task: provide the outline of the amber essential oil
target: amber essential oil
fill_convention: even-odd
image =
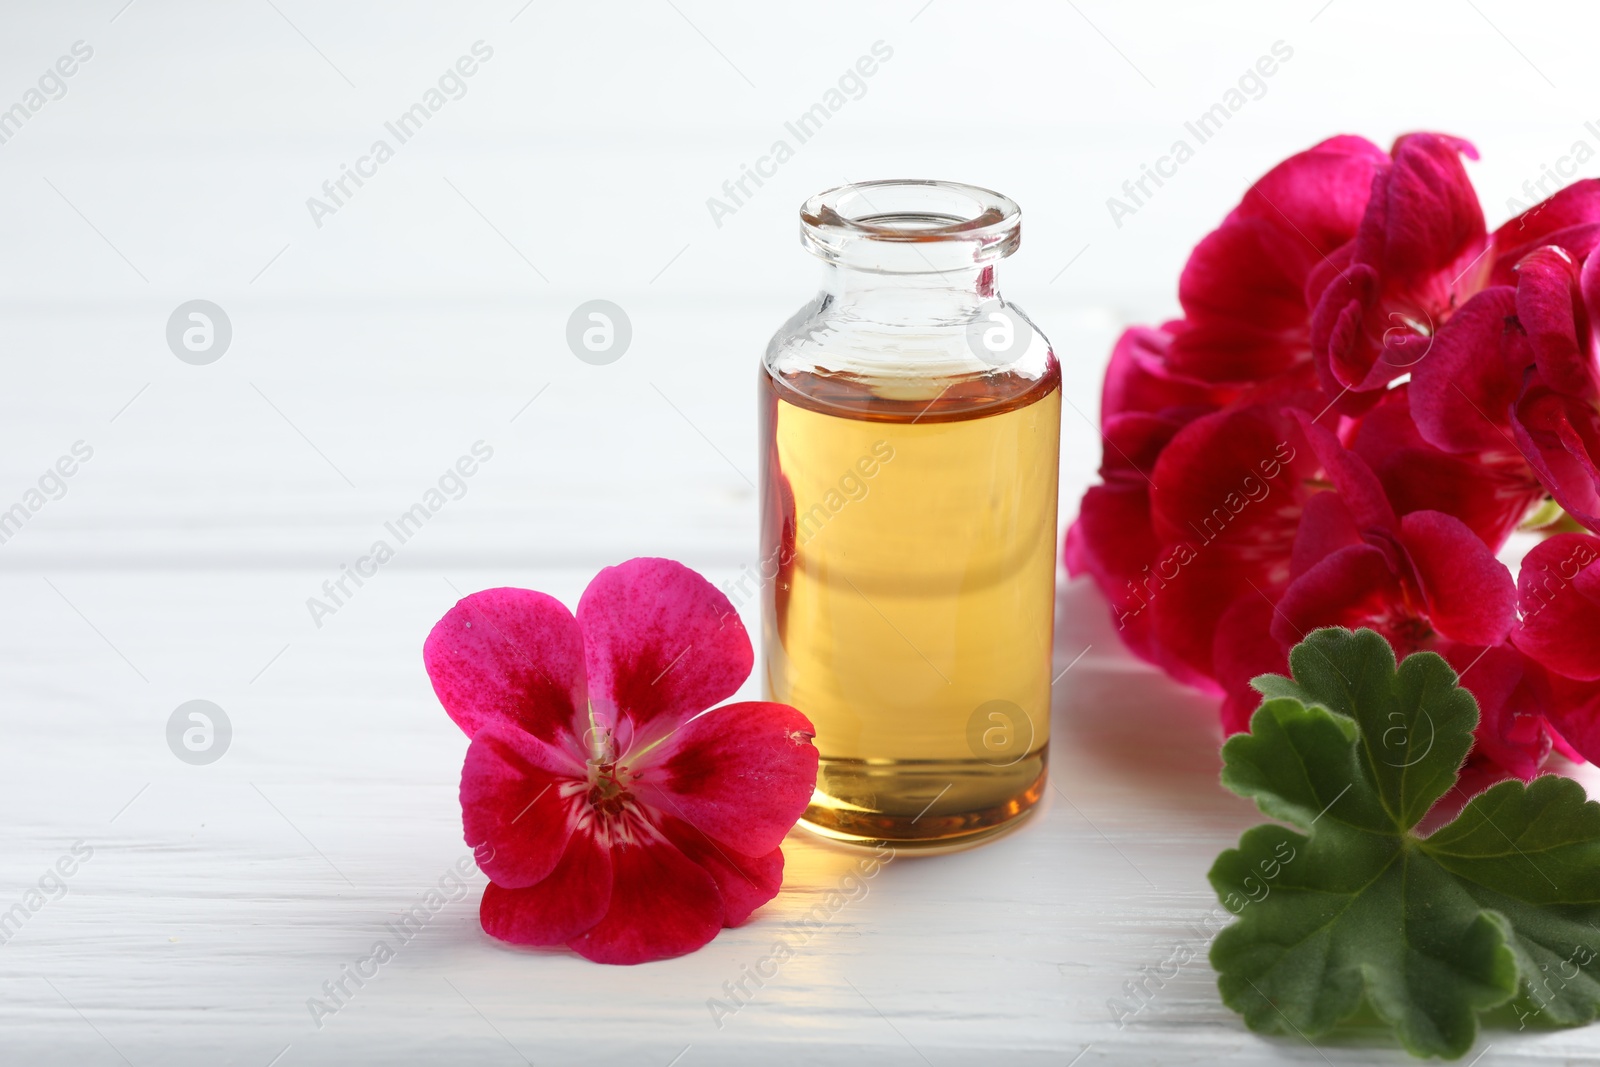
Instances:
[[[962,847],[1014,826],[1045,788],[1050,705],[1061,375],[1052,355],[1047,373],[1035,380],[997,375],[884,389],[827,374],[761,375],[763,469],[763,595],[766,687],[771,699],[799,707],[814,723],[821,760],[816,791],[802,821],[812,831],[842,841],[924,849]]]

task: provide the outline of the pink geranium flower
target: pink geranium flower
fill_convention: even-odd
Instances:
[[[1280,600],[1270,626],[1279,646],[1277,671],[1287,666],[1287,650],[1308,631],[1323,625],[1369,626],[1383,633],[1401,656],[1420,650],[1437,651],[1452,664],[1479,703],[1480,719],[1471,770],[1485,784],[1509,773],[1527,780],[1537,774],[1558,738],[1549,720],[1553,700],[1544,670],[1511,645],[1517,622],[1517,593],[1509,570],[1462,520],[1442,512],[1422,509],[1398,516],[1378,479],[1357,455],[1344,449],[1330,432],[1307,425],[1307,437],[1321,460],[1329,489],[1310,499],[1294,550],[1295,577]]]
[[[1567,512],[1589,529],[1600,529],[1600,375],[1595,330],[1600,310],[1600,256],[1591,255],[1581,266],[1563,248],[1545,247],[1527,255],[1518,266],[1519,279],[1516,294],[1518,320],[1527,337],[1533,368],[1525,377],[1511,418],[1517,441],[1537,475]]]
[[[1498,551],[1528,514],[1547,494],[1507,435],[1480,449],[1457,453],[1436,447],[1418,428],[1418,380],[1390,388],[1377,406],[1363,416],[1351,432],[1350,448],[1377,474],[1398,516],[1428,510],[1454,515],[1475,532],[1490,548]],[[1452,328],[1462,321],[1462,312],[1451,320]],[[1435,346],[1435,355],[1444,342],[1442,334]]]
[[[1170,362],[1178,372],[1205,380],[1258,384],[1281,379],[1300,388],[1312,381],[1310,315],[1322,288],[1307,292],[1309,280],[1335,251],[1356,237],[1376,175],[1389,161],[1382,149],[1360,137],[1338,135],[1290,157],[1257,180],[1218,228],[1196,245],[1181,275],[1178,294],[1185,313],[1184,328],[1173,343]]]
[[[1332,433],[1306,422],[1304,429],[1331,489],[1311,498],[1293,548],[1293,575],[1280,602],[1271,630],[1286,649],[1315,627],[1346,624],[1353,618],[1385,635],[1400,656],[1447,641],[1476,646],[1494,646],[1506,640],[1517,621],[1517,595],[1513,577],[1488,546],[1459,519],[1438,511],[1417,511],[1397,517],[1379,480],[1359,457],[1344,448]]]
[[[810,802],[818,761],[811,723],[791,706],[749,701],[706,710],[735,693],[754,664],[750,640],[729,601],[699,574],[669,559],[635,559],[601,571],[583,593],[575,616],[548,594],[513,588],[488,589],[461,600],[433,627],[423,655],[436,693],[448,714],[472,739],[463,765],[461,791],[465,836],[489,880],[479,912],[483,928],[495,938],[526,945],[564,945],[598,962],[632,964],[698,950],[722,928],[741,924],[780,889],[783,859],[779,844]]]
[[[1400,137],[1393,146],[1390,165],[1379,169],[1355,239],[1312,271],[1308,291],[1321,287],[1311,319],[1311,340],[1320,380],[1329,396],[1348,397],[1342,407],[1359,411],[1375,402],[1385,384],[1408,371],[1427,355],[1431,337],[1462,301],[1482,286],[1492,265],[1486,256],[1488,237],[1481,208],[1459,157],[1476,158],[1478,153],[1468,141],[1445,135],[1418,132]]]

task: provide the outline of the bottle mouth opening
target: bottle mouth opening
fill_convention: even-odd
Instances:
[[[896,273],[939,273],[975,267],[1010,255],[1020,244],[1021,211],[1014,201],[992,190],[954,182],[900,179],[852,183],[827,190],[808,199],[801,207],[802,245],[825,261],[857,269]]]

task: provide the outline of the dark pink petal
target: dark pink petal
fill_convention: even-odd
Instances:
[[[1124,484],[1094,485],[1087,491],[1080,505],[1080,515],[1075,526],[1077,533],[1077,559],[1073,574],[1089,572],[1109,601],[1115,604],[1125,596],[1122,585],[1136,576],[1153,560],[1158,546],[1149,528],[1148,492],[1144,487]]]
[[[1250,589],[1250,573],[1233,561],[1197,542],[1174,545],[1165,567],[1171,579],[1148,578],[1141,594],[1130,594],[1123,608],[1134,608],[1149,615],[1152,640],[1158,656],[1157,664],[1173,677],[1204,692],[1222,695],[1213,658],[1215,628],[1228,606]],[[1145,598],[1143,608],[1139,607],[1139,595]]]
[[[1335,137],[1288,158],[1257,181],[1219,227],[1195,248],[1180,279],[1179,295],[1191,328],[1175,337],[1169,362],[1180,372],[1209,381],[1255,381],[1283,373],[1310,361],[1306,277],[1332,252],[1355,236],[1376,168],[1388,161],[1381,149],[1358,137]]]
[[[1291,560],[1291,575],[1298,577],[1338,550],[1364,543],[1361,529],[1357,525],[1344,501],[1337,492],[1321,492],[1312,496],[1306,503],[1294,543]]]
[[[1108,482],[1121,481],[1131,485],[1148,487],[1157,461],[1172,437],[1187,424],[1207,411],[1202,410],[1170,409],[1160,414],[1136,412],[1129,412],[1112,416],[1105,420],[1103,431],[1104,447],[1100,474]]]
[[[468,748],[462,770],[460,794],[466,843],[473,848],[480,868],[493,881],[506,888],[528,887],[546,878],[559,861],[572,831],[583,798],[564,795],[585,779],[586,770],[565,753],[516,728],[501,724],[489,724],[478,731]]]
[[[1516,622],[1516,590],[1509,570],[1463,522],[1442,512],[1413,512],[1401,520],[1400,539],[1405,546],[1433,628],[1445,637],[1475,646],[1497,645],[1507,637]]]
[[[1533,374],[1513,414],[1512,429],[1521,452],[1543,484],[1567,512],[1590,529],[1600,530],[1600,467],[1596,467],[1600,451],[1600,412],[1584,400],[1552,392]]]
[[[1465,522],[1485,543],[1498,550],[1531,510],[1543,500],[1547,492],[1527,463],[1508,430],[1505,436],[1495,435],[1496,446],[1473,453],[1453,454],[1442,451],[1422,438],[1407,406],[1407,390],[1416,384],[1391,389],[1380,404],[1362,418],[1351,448],[1373,468],[1397,514],[1428,510],[1451,514]]]
[[[1600,683],[1577,681],[1550,674],[1549,681],[1552,695],[1548,717],[1552,726],[1563,742],[1590,762],[1600,763]]]
[[[1368,625],[1390,638],[1398,606],[1403,603],[1403,592],[1383,551],[1366,544],[1340,549],[1299,577],[1285,590],[1271,624],[1274,637],[1283,645],[1293,646],[1316,628],[1333,625],[1357,628]]]
[[[1439,651],[1461,675],[1461,683],[1474,695],[1481,713],[1475,736],[1474,757],[1489,762],[1526,782],[1540,772],[1553,746],[1544,716],[1550,705],[1550,693],[1540,670],[1516,650],[1505,645],[1483,649],[1472,645],[1448,644]]]
[[[1243,328],[1234,321],[1219,319],[1192,322],[1173,345],[1169,363],[1172,373],[1196,377],[1201,374],[1214,376],[1219,388],[1226,387],[1241,391],[1251,385],[1293,372],[1308,360],[1309,345],[1304,324],[1298,330],[1288,329],[1275,333]],[[1308,318],[1309,314],[1302,307],[1301,318]],[[1308,375],[1301,384],[1310,383]]]
[[[1403,136],[1395,143],[1392,165],[1377,174],[1347,267],[1322,292],[1312,318],[1311,344],[1326,389],[1378,390],[1426,357],[1429,341],[1451,312],[1484,284],[1490,265],[1483,253],[1487,239],[1481,208],[1460,160],[1461,152],[1477,158],[1471,145],[1457,138],[1427,133]]]
[[[1226,410],[1195,421],[1179,432],[1162,454],[1154,472],[1151,496],[1152,525],[1157,538],[1167,549],[1187,548],[1186,558],[1170,577],[1155,583],[1153,604],[1156,638],[1165,654],[1183,663],[1189,671],[1214,680],[1213,639],[1220,615],[1240,596],[1251,591],[1274,599],[1289,581],[1291,550],[1303,503],[1311,491],[1307,484],[1319,466],[1297,423],[1274,405]]]
[[[475,593],[459,601],[433,628],[424,645],[424,663],[436,693],[447,713],[471,737],[487,723],[508,723],[542,740],[554,742],[579,732],[574,722],[587,705],[582,635],[571,613],[557,600],[542,593],[512,588],[496,588]]]
[[[1217,382],[1250,381],[1279,374],[1308,357],[1308,313],[1302,293],[1306,264],[1283,263],[1283,252],[1316,254],[1314,249],[1299,241],[1292,243],[1282,240],[1282,223],[1274,227],[1269,220],[1234,216],[1196,245],[1180,280],[1179,295],[1193,328],[1178,335],[1173,342],[1172,363],[1179,372]]]
[[[1104,380],[1101,405],[1102,424],[1118,415],[1130,412],[1162,413],[1172,409],[1214,409],[1231,398],[1232,390],[1184,376],[1169,366],[1166,356],[1173,336],[1168,328],[1154,329],[1135,327],[1125,331],[1117,341]],[[1182,323],[1171,325],[1181,330]]]
[[[1148,633],[1149,616],[1138,613],[1139,601],[1133,599],[1130,589],[1145,567],[1153,564],[1159,547],[1149,527],[1148,491],[1142,482],[1137,485],[1125,484],[1096,485],[1087,490],[1080,504],[1080,515],[1073,528],[1076,538],[1076,559],[1068,562],[1072,574],[1088,573],[1107,601],[1131,651],[1152,662],[1158,662]]]
[[[1368,319],[1381,297],[1378,271],[1371,264],[1351,262],[1328,285],[1314,309],[1311,320],[1311,343],[1324,390],[1334,395],[1353,389],[1366,390],[1386,382],[1387,368],[1373,369],[1382,345],[1381,336],[1368,332]],[[1386,334],[1388,325],[1380,319],[1375,329]]]
[[[582,626],[591,700],[597,721],[616,725],[624,715],[630,718],[644,739],[657,737],[683,720],[714,705],[736,692],[752,670],[753,650],[741,620],[725,595],[707,580],[678,562],[664,559],[638,558],[600,571],[581,597],[576,617]]]
[[[1250,217],[1281,219],[1285,232],[1303,232],[1305,249],[1294,250],[1303,265],[1314,265],[1321,253],[1342,243],[1352,235],[1362,219],[1374,173],[1388,162],[1388,154],[1370,140],[1354,135],[1336,135],[1288,158],[1271,169],[1248,190],[1237,211]]]
[[[1288,674],[1288,659],[1284,647],[1271,633],[1274,605],[1263,597],[1252,592],[1238,598],[1222,615],[1215,636],[1213,656],[1218,681],[1224,691],[1224,702],[1221,710],[1223,730],[1229,734],[1248,730],[1251,716],[1261,703],[1261,696],[1249,684],[1253,678],[1266,673]]]
[[[1243,217],[1279,221],[1281,236],[1301,235],[1300,247],[1286,248],[1279,254],[1295,257],[1292,262],[1302,271],[1315,265],[1322,255],[1352,237],[1364,213],[1374,173],[1388,162],[1388,155],[1378,146],[1360,136],[1338,135],[1289,157],[1271,169],[1247,191],[1235,213]]]
[[[1585,317],[1593,330],[1595,323],[1600,322],[1600,256],[1588,255],[1580,260],[1582,264],[1579,273],[1579,288]],[[1592,396],[1598,386],[1591,384],[1589,391],[1583,395]]]
[[[780,847],[760,856],[747,856],[724,848],[711,838],[681,820],[664,817],[661,825],[662,833],[691,860],[705,869],[715,880],[722,900],[725,926],[734,927],[743,924],[754,910],[774,898],[781,887],[784,861]]]
[[[1294,414],[1323,469],[1325,477],[1332,483],[1342,499],[1355,525],[1363,531],[1394,530],[1398,521],[1381,483],[1362,459],[1343,445],[1333,433],[1312,423],[1308,413],[1295,410]]]
[[[1088,571],[1089,566],[1081,520],[1074,520],[1069,526],[1064,537],[1061,562],[1071,577],[1077,577]]]
[[[1438,332],[1429,355],[1417,365],[1409,388],[1412,408],[1421,436],[1442,450],[1459,452],[1507,446],[1510,411],[1522,388],[1523,369],[1502,356],[1506,333],[1520,331],[1516,321],[1517,290],[1500,285],[1475,294]]]
[[[1153,473],[1152,524],[1158,539],[1166,545],[1186,541],[1211,543],[1241,558],[1268,559],[1268,546],[1287,548],[1292,542],[1299,507],[1306,495],[1299,482],[1318,466],[1293,418],[1269,406],[1225,410],[1194,421],[1178,432],[1161,455]],[[1252,506],[1270,498],[1268,507]]]
[[[1314,318],[1319,309],[1325,291],[1336,281],[1345,281],[1353,261],[1355,243],[1353,238],[1330,252],[1319,263],[1314,264],[1307,276],[1304,293],[1306,305],[1313,316],[1311,331],[1316,336],[1319,331]],[[1375,279],[1375,273],[1367,268],[1370,275]]]
[[[598,963],[635,964],[683,955],[707,944],[725,924],[722,899],[713,876],[650,827],[636,823],[626,842],[613,845],[610,856],[614,875],[607,913],[598,923],[567,943],[579,954]]]
[[[1517,647],[1552,672],[1585,682],[1600,680],[1600,537],[1563,532],[1549,537],[1529,551],[1524,559],[1517,580],[1523,622],[1512,638]]]
[[[1496,260],[1491,280],[1494,285],[1515,285],[1515,266],[1530,252],[1541,245],[1553,245],[1564,249],[1576,260],[1583,260],[1600,240],[1600,180],[1589,178],[1575,181],[1550,197],[1510,220],[1496,230],[1492,238]]]
[[[1067,539],[1067,563],[1071,574],[1089,573],[1107,601],[1121,637],[1131,651],[1188,684],[1204,687],[1210,683],[1162,647],[1154,635],[1154,613],[1146,609],[1151,588],[1162,583],[1161,573],[1171,574],[1185,552],[1184,546],[1161,546],[1151,528],[1149,497],[1151,475],[1163,450],[1186,421],[1181,412],[1174,408],[1161,415],[1127,412],[1106,422],[1104,458],[1101,471],[1105,484],[1089,488],[1080,505],[1080,514]]]
[[[1417,133],[1399,137],[1392,151],[1393,165],[1383,176],[1381,210],[1375,211],[1371,199],[1357,238],[1357,259],[1381,265],[1387,279],[1409,290],[1434,283],[1440,270],[1477,255],[1485,245],[1486,229],[1479,200],[1462,164],[1461,155],[1477,160],[1477,150],[1464,139],[1432,133]]]
[[[1546,706],[1546,731],[1551,739],[1552,751],[1575,763],[1587,762],[1586,758],[1578,749],[1565,739],[1555,727],[1549,716],[1555,713],[1551,709],[1556,706],[1552,697],[1552,702]],[[1545,671],[1546,678],[1553,678],[1562,683],[1577,686],[1587,685],[1588,683],[1570,682],[1557,676],[1551,676]],[[1533,662],[1524,657],[1525,661],[1531,664]]]
[[[1578,289],[1578,267],[1563,250],[1546,246],[1529,254],[1517,266],[1516,311],[1544,383],[1555,391],[1574,396],[1588,396],[1594,388],[1593,343],[1588,316]]]
[[[480,922],[485,931],[499,940],[524,945],[553,945],[565,943],[594,926],[606,913],[611,902],[612,874],[610,853],[589,833],[573,834],[559,863],[544,880],[525,888],[506,888],[492,882],[486,887],[480,906]]]
[[[686,722],[649,752],[628,761],[631,773],[638,775],[633,787],[645,805],[683,820],[727,847],[746,856],[760,856],[776,848],[807,807],[815,788],[818,754],[811,741],[815,732],[810,722],[794,708],[778,703],[746,702],[726,705]]]
[[[1071,574],[1089,573],[1106,600],[1121,640],[1135,655],[1159,667],[1186,684],[1207,688],[1211,681],[1162,646],[1155,632],[1155,613],[1151,608],[1153,597],[1176,574],[1181,573],[1193,550],[1191,545],[1160,546],[1150,529],[1148,485],[1121,480],[1089,488],[1080,505],[1080,516],[1069,536],[1069,546],[1077,555],[1068,562]]]

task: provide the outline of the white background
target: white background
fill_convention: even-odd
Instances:
[[[639,554],[676,556],[721,582],[755,560],[754,374],[767,337],[815,288],[818,266],[797,246],[797,203],[847,179],[936,176],[994,187],[1023,204],[1024,242],[999,279],[1056,343],[1066,391],[1063,522],[1098,466],[1097,382],[1118,330],[1176,314],[1175,281],[1189,249],[1273,162],[1328,135],[1435,129],[1470,137],[1485,157],[1471,168],[1491,224],[1579,139],[1599,149],[1594,9],[1574,4],[1344,0],[1248,4],[859,3],[764,5],[685,0],[582,4],[121,0],[26,5],[10,0],[0,15],[0,107],[9,106],[80,39],[95,54],[0,152],[0,509],[81,439],[95,456],[0,552],[1,911],[78,839],[95,855],[0,953],[0,1058],[9,1063],[598,1063],[895,1062],[1372,1062],[1399,1058],[1370,1034],[1307,1043],[1255,1038],[1219,1004],[1204,960],[1188,965],[1126,1029],[1112,1027],[1106,1003],[1213,905],[1203,872],[1255,815],[1216,786],[1214,708],[1131,663],[1090,592],[1063,588],[1057,669],[1092,648],[1057,688],[1054,792],[1027,830],[973,854],[893,863],[721,1030],[704,1003],[844,877],[855,857],[795,839],[785,891],[750,924],[687,959],[623,970],[494,945],[476,928],[476,884],[318,1031],[304,1003],[462,855],[455,789],[464,740],[436,705],[419,662],[422,637],[460,592],[511,583],[575,599],[596,568]],[[304,603],[481,438],[495,457],[359,595],[315,627]],[[440,112],[319,229],[305,204],[480,39],[495,53]],[[1106,203],[1281,39],[1294,56],[1147,204],[1115,226]],[[881,40],[894,55],[797,155],[719,227],[705,204]],[[171,710],[194,697],[222,705],[235,733],[223,760],[198,769],[175,760],[163,738]],[[620,303],[634,324],[631,349],[609,367],[580,363],[563,340],[571,310],[593,297]],[[232,347],[209,367],[180,363],[163,336],[176,305],[215,300],[232,319]],[[1489,1032],[1484,1064],[1600,1052],[1593,1034]]]

